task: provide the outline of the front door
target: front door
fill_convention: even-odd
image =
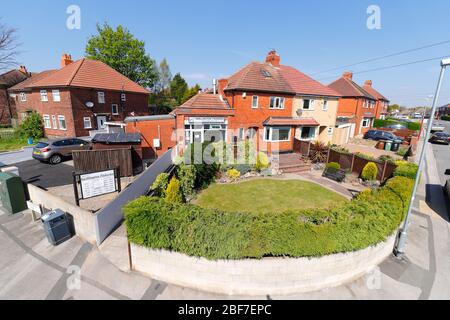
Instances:
[[[98,130],[101,130],[106,129],[106,116],[97,116],[97,126]]]

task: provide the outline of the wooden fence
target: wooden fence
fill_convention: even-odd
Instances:
[[[73,157],[74,167],[76,172],[94,172],[119,167],[121,177],[133,176],[133,169],[132,152],[131,147],[126,149],[106,149],[100,150],[78,151],[73,151]]]
[[[392,177],[396,167],[394,163],[387,161],[373,160],[369,160],[362,157],[358,155],[351,153],[340,152],[329,148],[328,151],[327,163],[334,162],[339,163],[342,169],[356,174],[361,175],[363,169],[367,163],[372,162],[377,165],[378,171],[377,180],[384,182],[386,180]],[[294,152],[299,153],[306,156],[310,156],[311,148],[311,142],[305,141],[300,141],[296,139],[294,141]]]

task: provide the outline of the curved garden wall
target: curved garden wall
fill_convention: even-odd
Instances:
[[[223,294],[260,295],[288,294],[312,291],[337,286],[361,276],[370,271],[390,255],[395,241],[395,235],[392,235],[385,241],[377,245],[358,251],[311,258],[274,258],[234,260],[218,260],[214,261],[203,258],[190,257],[184,254],[162,250],[155,250],[132,244],[131,249],[134,270],[147,274],[155,279],[190,288]]]

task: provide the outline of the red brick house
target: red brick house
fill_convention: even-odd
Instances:
[[[12,70],[0,75],[0,125],[12,125],[12,118],[17,118],[16,106],[15,105],[15,100],[9,96],[8,89],[30,77],[31,75],[24,66],[21,66],[19,70]]]
[[[353,127],[351,130],[350,136],[363,134],[371,128],[376,115],[376,106],[378,99],[372,95],[353,81],[353,74],[350,72],[345,72],[342,77],[330,84],[328,87],[338,92],[341,96],[339,103],[337,115],[340,119],[347,118],[350,122],[354,123]]]
[[[384,96],[372,87],[372,80],[366,80],[364,84],[363,89],[371,95],[377,99],[376,106],[376,119],[386,119],[389,113],[388,110],[389,100]]]
[[[19,121],[23,119],[30,111],[36,111],[43,117],[46,137],[84,136],[89,136],[92,130],[103,131],[106,127],[106,122],[121,122],[128,116],[148,115],[148,101],[149,91],[129,79],[102,62],[84,58],[73,62],[70,55],[64,54],[61,61],[61,69],[44,71],[9,89],[10,93],[16,94],[16,102]]]
[[[161,120],[156,117],[127,118],[126,132],[140,131],[157,155],[175,145],[179,153],[193,142],[215,141],[223,140],[228,143],[252,138],[257,148],[268,153],[293,152],[294,138],[310,140],[323,138],[331,140],[335,123],[339,94],[291,67],[280,65],[280,56],[271,50],[264,63],[251,62],[229,77],[218,81],[218,93],[199,93],[172,112],[173,119],[164,119],[168,122],[161,125]],[[172,140],[170,144],[161,142],[170,136]],[[155,139],[159,147],[151,146]],[[326,125],[322,127],[320,121],[325,121]]]

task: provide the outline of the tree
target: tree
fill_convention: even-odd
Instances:
[[[397,104],[392,104],[394,105],[389,105],[388,108],[388,112],[392,112],[396,110],[399,110],[400,108],[401,107]]]
[[[106,23],[102,26],[97,24],[98,35],[90,37],[86,46],[85,51],[88,58],[98,60],[103,62],[130,79],[145,87],[153,87],[158,77],[157,71],[155,67],[155,63],[145,51],[145,43],[137,39],[125,28],[120,25],[115,30]]]
[[[172,75],[168,64],[166,59],[164,58],[160,63],[158,69],[158,81],[156,91],[159,91],[168,90],[172,79]]]
[[[0,23],[0,70],[3,70],[9,67],[9,66],[17,64],[15,59],[18,53],[17,49],[19,45],[17,35],[17,30],[13,28],[10,28],[5,25]]]
[[[19,127],[18,126],[17,132],[21,137],[25,138],[29,138],[38,139],[42,137],[43,137],[43,121],[41,116],[35,111],[34,111],[29,114],[26,117],[22,122]]]
[[[185,102],[197,94],[201,89],[201,87],[197,84],[194,86],[187,90],[183,96],[181,104]]]
[[[171,82],[170,83],[170,93],[171,97],[175,99],[177,105],[181,105],[183,101],[184,96],[188,90],[188,86],[187,82],[183,79],[179,72],[173,78]]]

